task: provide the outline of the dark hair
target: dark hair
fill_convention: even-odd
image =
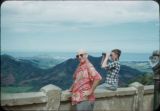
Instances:
[[[111,51],[115,53],[118,55],[118,60],[121,54],[121,50],[117,49],[115,49]]]

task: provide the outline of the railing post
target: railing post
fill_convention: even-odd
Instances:
[[[58,111],[60,106],[61,96],[61,89],[58,87],[54,85],[50,84],[48,85],[43,87],[39,90],[45,93],[48,99],[46,107],[45,111],[46,110]]]
[[[128,86],[133,87],[137,89],[137,93],[136,97],[134,101],[135,101],[135,111],[143,111],[143,98],[144,90],[144,86],[138,82],[133,82],[135,83],[132,83]]]

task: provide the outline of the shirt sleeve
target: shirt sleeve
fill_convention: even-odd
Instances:
[[[110,69],[118,67],[118,63],[116,62],[112,62],[108,64],[106,68],[106,69]]]
[[[89,70],[89,72],[91,80],[101,80],[102,79],[101,75],[97,72],[93,65],[90,65]]]

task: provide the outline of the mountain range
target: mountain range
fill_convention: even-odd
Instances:
[[[76,58],[69,59],[55,65],[51,67],[47,68],[42,68],[38,65],[34,65],[36,64],[32,61],[27,59],[18,59],[13,57],[9,55],[3,54],[5,55],[1,55],[1,87],[14,86],[33,86],[33,90],[37,91],[38,90],[42,87],[48,84],[52,84],[56,85],[60,87],[64,90],[69,88],[71,85],[73,81],[73,74],[78,64],[78,62]],[[119,85],[120,87],[127,86],[132,80],[137,78],[140,75],[146,73],[126,65],[122,64],[119,76]],[[101,83],[102,83],[106,80],[105,79],[107,73],[106,70],[105,70],[100,67],[101,57],[97,57],[89,56],[89,59],[96,69],[101,75],[103,79],[102,79]]]

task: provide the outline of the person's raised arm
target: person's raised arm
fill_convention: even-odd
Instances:
[[[104,68],[106,68],[108,63],[108,58],[109,60],[110,53],[106,53],[106,56],[103,62],[102,63],[101,67]]]

